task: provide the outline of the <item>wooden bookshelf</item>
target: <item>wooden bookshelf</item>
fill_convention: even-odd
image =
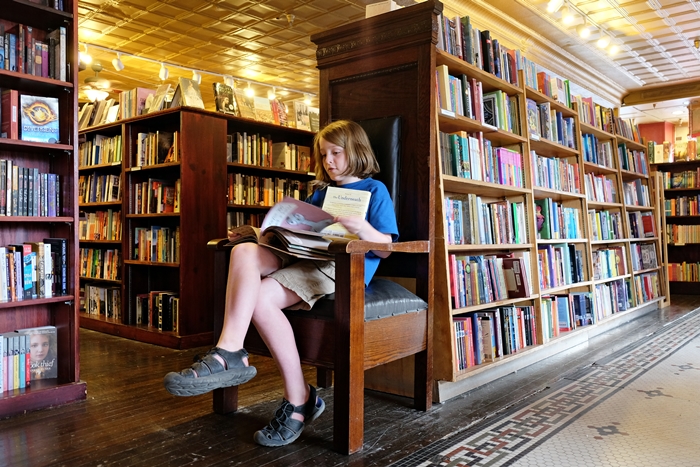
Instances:
[[[268,135],[272,140],[310,147],[314,135],[307,131],[273,125],[197,109],[181,107],[126,119],[111,124],[85,129],[80,132],[82,141],[90,141],[98,135],[105,137],[121,136],[121,163],[113,162],[81,167],[80,174],[120,174],[122,196],[119,202],[94,202],[81,204],[80,209],[85,212],[112,210],[119,211],[122,228],[121,241],[81,239],[81,247],[105,250],[114,249],[121,251],[118,278],[113,281],[84,277],[80,278],[81,283],[120,289],[121,306],[119,313],[81,313],[81,325],[86,328],[166,347],[184,349],[213,343],[213,296],[222,291],[214,290],[213,254],[206,247],[208,241],[225,235],[228,220],[240,212],[247,221],[263,218],[269,207],[258,204],[229,204],[227,184],[231,174],[297,180],[303,183],[314,178],[310,173],[227,161],[227,135],[237,133]],[[173,331],[164,331],[155,323],[137,324],[137,296],[153,291],[172,291],[179,296],[179,314]],[[135,229],[154,227],[169,227],[171,233],[177,232],[177,257],[163,260],[141,259],[135,256]],[[136,161],[139,133],[179,133],[179,161],[139,166]],[[137,186],[150,180],[160,180],[172,185],[180,181],[179,207],[172,212],[136,212],[140,197]]]
[[[39,173],[50,173],[59,175],[60,190],[59,211],[53,217],[19,216],[0,216],[0,235],[3,245],[37,242],[49,237],[67,238],[67,295],[3,303],[0,307],[0,332],[9,332],[22,328],[51,325],[57,328],[57,352],[58,378],[32,382],[30,387],[0,393],[0,416],[5,417],[37,409],[56,406],[86,398],[86,385],[80,378],[78,319],[77,238],[78,209],[77,204],[77,134],[76,117],[77,113],[78,49],[78,5],[76,0],[64,0],[64,12],[22,0],[7,0],[0,13],[0,21],[7,32],[18,24],[33,26],[37,38],[42,38],[48,32],[64,26],[66,35],[66,81],[16,71],[0,70],[0,87],[3,91],[16,89],[20,95],[32,95],[58,98],[59,140],[57,144],[32,142],[19,139],[0,138],[0,159],[8,160],[21,167],[38,169]]]
[[[435,277],[434,345],[433,372],[436,383],[436,400],[443,401],[578,344],[590,337],[659,306],[663,296],[643,303],[632,298],[626,310],[543,342],[543,307],[547,293],[564,294],[582,292],[593,295],[597,286],[634,281],[636,275],[655,272],[650,270],[633,271],[628,264],[623,274],[593,280],[591,266],[593,249],[621,246],[629,259],[629,244],[640,240],[628,238],[626,205],[622,199],[594,204],[586,198],[584,175],[589,173],[607,176],[619,196],[624,178],[629,181],[640,179],[649,184],[650,178],[621,172],[617,164],[617,137],[592,125],[580,125],[577,111],[566,107],[524,84],[522,77],[516,86],[436,48],[442,3],[433,0],[331,30],[315,36],[321,73],[321,118],[369,118],[390,115],[401,115],[410,134],[406,139],[410,151],[430,151],[433,165],[437,168],[434,179],[425,181],[433,184],[435,196],[431,218],[416,210],[416,224],[435,223],[433,256]],[[462,370],[457,367],[458,354],[453,317],[465,312],[486,310],[509,305],[532,306],[535,312],[537,327],[537,344],[489,362]],[[510,252],[529,255],[533,290],[529,296],[456,307],[452,306],[450,254],[474,256]],[[527,212],[526,241],[522,244],[450,245],[447,234],[445,196],[470,194],[503,199],[522,199]],[[579,210],[580,238],[555,240],[570,245],[582,252],[583,273],[581,281],[540,290],[536,249],[555,242],[536,238],[535,200],[551,198]],[[495,146],[516,147],[521,156],[525,186],[516,187],[442,174],[445,162],[439,133],[469,132],[479,132]],[[481,82],[484,91],[501,90],[519,102],[520,132],[512,133],[481,124],[480,120],[441,110],[437,94],[436,69],[446,65],[451,75],[464,74]],[[532,140],[527,131],[525,102],[528,98],[551,107],[574,120],[575,148],[542,139]],[[533,186],[530,152],[533,148],[541,156],[567,160],[576,165],[581,186],[580,193]],[[588,209],[595,211],[616,211],[620,219],[620,239],[591,241]],[[611,164],[607,166],[583,160],[581,149],[581,131],[608,139],[612,150]],[[380,371],[367,375],[372,387],[411,395],[410,383],[401,368],[383,367]],[[417,94],[408,91],[418,88]],[[656,257],[661,261],[660,249]]]

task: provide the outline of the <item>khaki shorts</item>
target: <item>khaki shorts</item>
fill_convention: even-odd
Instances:
[[[267,276],[274,279],[284,287],[295,293],[303,300],[288,308],[295,310],[310,310],[316,301],[324,296],[335,292],[335,261],[320,261],[304,259],[297,260],[291,256],[290,258],[283,258],[283,267]]]

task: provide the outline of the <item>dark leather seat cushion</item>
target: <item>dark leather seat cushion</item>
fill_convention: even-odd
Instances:
[[[365,321],[412,312],[420,311],[427,308],[427,303],[400,285],[387,279],[374,278],[365,289]],[[329,294],[318,301],[310,311],[296,311],[284,310],[287,314],[294,315],[332,319],[334,315],[334,294]]]

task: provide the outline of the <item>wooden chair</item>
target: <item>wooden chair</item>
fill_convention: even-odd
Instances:
[[[429,264],[429,241],[412,239],[391,244],[377,244],[359,240],[334,242],[329,249],[336,254],[336,293],[317,302],[311,311],[286,311],[295,335],[302,363],[318,367],[318,386],[325,387],[331,384],[334,370],[334,449],[349,454],[362,450],[364,429],[364,370],[414,355],[414,404],[416,409],[427,411],[432,403],[432,320],[428,282],[431,275]],[[359,121],[368,134],[382,171],[375,178],[385,182],[398,214],[401,201],[400,170],[401,120],[398,116]],[[416,278],[416,289],[419,297],[392,281],[376,277],[364,288],[364,255],[371,250],[391,251],[393,255],[381,261],[394,263],[394,269],[411,271]],[[226,239],[209,241],[209,247],[215,250],[218,286],[214,333],[217,338],[222,329],[225,285],[229,252],[223,249]],[[228,413],[237,410],[237,387],[214,390],[214,410],[218,413]],[[269,355],[267,348],[252,325],[246,337],[245,348],[251,354]],[[399,232],[402,223],[411,221],[399,218]]]

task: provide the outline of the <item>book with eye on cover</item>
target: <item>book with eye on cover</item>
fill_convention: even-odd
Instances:
[[[339,223],[334,222],[335,216],[366,216],[371,192],[329,187],[323,209],[313,205],[288,197],[273,206],[267,214],[260,228],[246,225],[232,229],[228,246],[246,242],[255,242],[265,247],[282,251],[300,258],[323,260],[332,260],[334,255],[328,252],[328,246],[334,238],[358,238],[349,232]]]

